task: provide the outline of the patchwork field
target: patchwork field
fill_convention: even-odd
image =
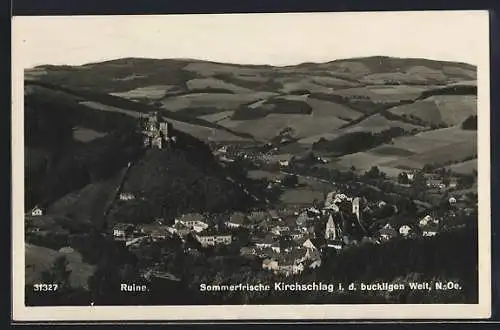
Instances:
[[[275,95],[275,93],[265,92],[253,92],[255,93],[235,94],[213,93],[195,93],[177,96],[172,96],[162,100],[162,108],[167,109],[170,111],[177,111],[189,108],[212,107],[224,111],[237,109],[240,105],[251,103],[263,99],[269,98]]]
[[[241,120],[239,121],[228,119],[221,120],[218,124],[239,132],[248,133],[252,134],[256,139],[263,140],[269,139],[274,137],[282,130],[287,127],[293,128],[297,137],[305,137],[316,134],[319,132],[329,132],[333,131],[347,122],[335,117],[328,117],[318,116],[313,113],[312,115],[290,114],[270,114],[263,118],[252,120]]]
[[[315,98],[309,97],[306,102],[312,107],[313,114],[318,117],[325,117],[334,116],[340,119],[347,120],[353,120],[358,118],[362,116],[362,113],[340,104],[329,101],[321,100]]]
[[[207,89],[216,89],[225,90],[229,92],[236,93],[252,93],[253,90],[229,83],[219,79],[213,78],[196,78],[198,79],[193,79],[186,82],[186,87],[187,85],[188,90],[193,91]]]
[[[419,97],[421,92],[428,89],[433,86],[422,85],[424,86],[406,85],[371,85],[369,86],[343,89],[335,91],[334,94],[335,94],[347,97],[362,98],[368,98],[375,102],[393,102],[403,100],[413,100]]]
[[[135,100],[153,100],[151,101],[159,100],[165,97],[166,93],[170,91],[176,90],[179,88],[175,85],[154,85],[150,86],[141,87],[124,92],[110,93],[111,95],[128,99]]]
[[[360,152],[343,156],[336,162],[332,165],[346,170],[352,166],[361,171],[367,170],[372,166],[380,166],[388,175],[392,173],[397,175],[402,168],[421,168],[427,164],[443,164],[450,161],[460,161],[477,153],[477,136],[476,131],[471,131],[463,130],[458,127],[453,127],[418,133],[413,136],[408,136],[395,138],[393,144],[387,144],[377,147],[365,152]],[[456,164],[458,170],[466,171],[474,164],[466,162],[462,165]]]
[[[447,125],[454,125],[461,124],[468,116],[477,114],[477,97],[473,95],[437,95],[411,104],[399,106],[391,109],[390,112],[397,115],[414,116],[430,124],[435,124],[437,125],[443,123]]]
[[[389,120],[379,114],[370,116],[358,123],[354,125],[335,130],[331,130],[324,133],[314,134],[300,140],[299,143],[306,144],[312,144],[322,138],[329,140],[331,140],[348,133],[359,132],[365,132],[378,133],[393,127],[401,128],[407,131],[426,129],[424,127],[410,124],[395,120]]]

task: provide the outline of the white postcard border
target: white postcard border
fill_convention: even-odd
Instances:
[[[395,304],[319,305],[258,305],[184,306],[123,306],[105,307],[99,306],[77,307],[25,307],[24,302],[25,271],[24,266],[24,188],[24,130],[23,121],[24,71],[23,58],[30,55],[20,53],[23,35],[17,35],[16,24],[23,17],[14,17],[12,26],[12,143],[12,233],[13,258],[12,273],[13,320],[18,321],[137,321],[154,320],[158,321],[235,320],[320,320],[335,319],[339,320],[356,319],[477,319],[491,317],[491,254],[490,155],[490,135],[489,28],[488,11],[476,11],[470,14],[485,14],[484,25],[477,29],[482,32],[477,35],[484,47],[478,69],[478,184],[479,225],[478,223],[479,249],[478,269],[479,273],[479,304],[443,304],[399,305]]]

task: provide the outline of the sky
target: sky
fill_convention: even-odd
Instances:
[[[59,64],[75,65],[127,57],[164,58],[191,58],[230,63],[250,64],[291,65],[307,62],[325,62],[337,59],[378,55],[402,57],[412,57],[463,62],[477,64],[484,54],[488,30],[488,13],[484,11],[425,11],[421,12],[313,13],[271,14],[164,15],[154,16],[63,16],[13,17],[13,61],[20,61],[25,68],[46,64]]]

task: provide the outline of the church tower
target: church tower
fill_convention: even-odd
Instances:
[[[333,216],[330,214],[329,218],[326,225],[325,234],[325,239],[329,240],[333,240],[337,239],[337,232],[335,223],[333,219]]]
[[[359,222],[360,218],[360,199],[359,197],[355,197],[352,202],[352,212],[356,217],[356,218]]]

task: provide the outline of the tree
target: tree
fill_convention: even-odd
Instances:
[[[423,172],[419,171],[414,175],[414,179],[412,183],[412,193],[414,196],[418,196],[424,192],[425,192],[426,186],[426,180],[424,175]]]
[[[42,280],[44,283],[57,284],[59,285],[59,290],[69,289],[71,287],[70,278],[71,270],[68,269],[69,262],[67,260],[66,256],[63,255],[56,258],[52,265],[50,269],[42,273]]]
[[[367,179],[376,179],[383,178],[385,177],[385,173],[381,172],[377,166],[372,166],[369,171],[365,172],[364,177]]]
[[[461,128],[465,130],[477,130],[477,116],[473,115],[470,116],[462,122]]]
[[[398,183],[403,184],[409,184],[410,182],[410,180],[409,180],[407,175],[404,173],[400,173],[398,176]]]
[[[298,176],[294,174],[295,175],[288,175],[283,178],[282,183],[284,186],[289,187],[295,187],[298,183]]]

